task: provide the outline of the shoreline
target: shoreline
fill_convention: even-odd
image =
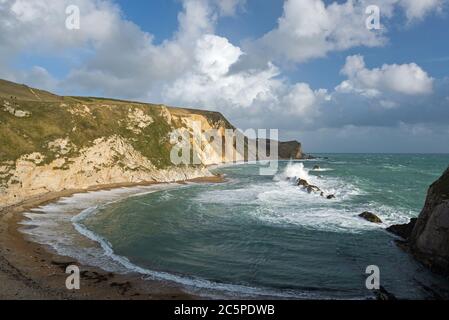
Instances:
[[[115,189],[166,184],[157,182],[144,182],[140,183],[122,183],[96,186],[84,189],[70,190],[49,193],[34,197],[16,205],[0,208],[0,281],[2,285],[0,289],[0,299],[58,300],[63,299],[111,300],[181,299],[196,299],[201,298],[186,292],[181,285],[171,283],[167,281],[149,280],[143,280],[141,275],[132,273],[124,275],[105,271],[99,268],[82,264],[70,257],[62,256],[54,252],[52,248],[27,239],[27,235],[18,229],[24,227],[20,223],[26,219],[25,212],[76,194]],[[68,275],[65,271],[66,267],[74,263],[80,267],[81,289],[71,291],[66,289],[65,282]],[[175,182],[181,184],[189,182],[198,183],[220,183],[225,181],[222,175]]]

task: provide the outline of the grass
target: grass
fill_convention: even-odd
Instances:
[[[23,155],[38,152],[44,155],[45,159],[39,165],[49,164],[56,159],[57,152],[48,147],[49,143],[57,139],[68,138],[75,147],[68,154],[62,155],[68,159],[77,156],[82,149],[93,145],[93,141],[99,138],[106,138],[116,135],[125,139],[138,151],[147,158],[158,168],[164,168],[171,165],[170,158],[171,145],[168,138],[169,134],[173,129],[161,115],[163,106],[111,99],[87,97],[61,97],[51,93],[6,81],[0,79],[0,164],[15,161]],[[154,122],[137,133],[127,129],[129,122],[128,114],[130,109],[139,109],[153,118]],[[177,108],[169,108],[171,113],[180,115],[190,113],[205,115],[211,125],[219,123],[229,128],[234,128],[220,113]],[[32,112],[30,116],[19,118],[4,110],[3,105],[6,100],[16,109]],[[83,113],[84,105],[90,109],[89,113]],[[173,122],[172,126],[177,127],[182,124]]]

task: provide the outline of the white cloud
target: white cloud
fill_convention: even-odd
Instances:
[[[281,56],[291,61],[300,62],[323,56],[332,51],[340,51],[359,46],[375,46],[384,44],[386,30],[373,32],[366,30],[364,9],[367,2],[381,3],[382,14],[391,17],[401,0],[346,1],[325,5],[322,0],[287,0],[284,5],[284,12],[276,28],[247,48],[237,46],[225,38],[215,34],[215,26],[221,16],[232,15],[246,2],[241,0],[182,0],[183,9],[178,16],[179,26],[172,37],[157,45],[153,40],[153,36],[125,18],[119,8],[108,1],[96,0],[27,1],[23,0],[0,0],[0,76],[4,76],[39,87],[65,89],[73,94],[73,89],[78,88],[80,93],[129,98],[221,111],[239,126],[309,129],[344,126],[349,124],[372,125],[389,123],[410,115],[409,122],[422,115],[420,107],[426,103],[421,101],[433,88],[433,79],[416,64],[386,65],[372,69],[367,69],[362,56],[350,56],[342,72],[347,78],[332,92],[312,88],[308,83],[291,83],[282,76],[281,69],[270,61]],[[22,72],[8,68],[15,57],[24,52],[31,52],[66,60],[73,69],[58,82],[47,70],[38,66]],[[69,4],[79,4],[82,13],[81,28],[78,33],[65,28],[65,7]],[[411,10],[410,19],[423,16],[437,10],[434,5]],[[250,66],[241,61],[263,61]],[[444,119],[447,112],[442,111],[439,118]],[[404,103],[402,96],[411,97]]]
[[[195,64],[190,72],[179,78],[172,84],[166,86],[163,92],[163,99],[173,104],[218,110],[235,118],[244,118],[247,123],[257,123],[264,126],[287,119],[296,121],[296,124],[310,125],[320,114],[320,106],[331,98],[325,89],[314,90],[306,83],[291,84],[279,77],[279,70],[274,65],[269,64],[263,68],[232,72],[232,67],[244,54],[241,49],[231,44],[227,39],[213,35],[206,35],[197,41]]]
[[[225,38],[209,34],[198,40],[195,52],[195,59],[198,65],[199,71],[210,76],[212,80],[218,80],[221,76],[225,75],[229,72],[229,68],[236,62],[242,54],[240,48],[234,46]]]
[[[216,19],[208,0],[182,0],[183,10],[178,16],[179,28],[172,38],[159,45],[153,44],[153,36],[124,18],[119,8],[110,1],[96,0],[63,0],[59,1],[43,0],[37,1],[15,0],[3,0],[1,4],[0,17],[0,59],[6,65],[22,52],[32,52],[43,55],[63,57],[69,62],[77,61],[77,65],[61,83],[60,88],[90,90],[93,86],[98,94],[109,95],[120,94],[126,97],[134,97],[147,98],[153,90],[157,92],[161,82],[174,80],[185,72],[193,63],[193,51],[197,39],[206,33],[213,33]],[[81,13],[81,30],[69,30],[65,28],[65,7],[73,4],[79,6]],[[0,69],[1,75],[11,78],[11,71],[4,67]]]
[[[400,65],[396,64],[389,65],[385,64],[380,68],[368,69],[365,65],[364,59],[361,55],[347,56],[346,63],[341,72],[341,73],[349,78],[343,82],[335,89],[340,92],[356,92],[368,96],[377,96],[384,92],[389,93],[397,93],[407,95],[420,95],[432,93],[433,83],[434,79],[430,77],[421,67],[414,63]]]
[[[434,12],[441,12],[449,0],[348,0],[344,2],[335,1],[327,4],[322,0],[285,0],[283,14],[278,20],[277,27],[269,32],[259,39],[247,43],[245,49],[259,56],[264,56],[266,60],[284,60],[296,63],[302,63],[314,58],[325,57],[329,52],[342,51],[356,47],[376,47],[385,45],[388,41],[387,35],[389,22],[400,9],[404,11],[408,22],[419,20]],[[380,9],[380,20],[381,26],[380,30],[369,30],[365,27],[368,16],[365,11],[369,5],[377,5]]]
[[[197,41],[195,52],[195,64],[191,71],[180,77],[171,85],[167,85],[164,91],[164,98],[170,101],[193,106],[223,110],[227,108],[246,108],[252,106],[257,101],[266,101],[272,99],[274,92],[280,85],[280,81],[276,79],[279,73],[278,69],[272,65],[268,65],[264,70],[249,70],[231,74],[229,72],[230,67],[237,62],[242,53],[241,49],[231,44],[227,39],[213,35],[205,35]]]
[[[423,19],[427,15],[433,12],[437,12],[442,10],[443,6],[449,2],[446,0],[400,0],[400,4],[404,10],[409,21],[410,20],[419,19]]]
[[[426,16],[436,12],[440,12],[449,2],[448,0],[359,0],[365,7],[369,5],[377,5],[381,10],[382,18],[386,18],[388,19],[392,18],[396,10],[402,10],[404,13],[409,23],[410,22],[416,20],[421,20]]]
[[[251,45],[257,50],[295,62],[303,62],[311,58],[324,57],[329,51],[344,50],[359,46],[366,46],[371,47],[383,45],[386,40],[383,35],[386,29],[370,31],[365,26],[366,13],[364,5],[359,1],[349,1],[340,4],[335,2],[327,6],[322,0],[285,0],[283,16],[278,21],[278,26]]]
[[[329,95],[328,95],[326,90],[322,89],[314,91],[310,88],[309,84],[305,83],[298,83],[293,85],[289,92],[283,97],[282,102],[282,108],[286,108],[288,112],[293,115],[302,117],[307,122],[311,122],[315,117],[319,115],[319,111],[318,107],[321,102],[330,99]]]

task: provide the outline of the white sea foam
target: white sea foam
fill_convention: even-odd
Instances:
[[[86,228],[81,221],[97,212],[97,208],[93,207],[87,209],[77,216],[72,219],[74,223],[76,230],[81,234],[95,242],[99,243],[103,250],[105,255],[115,262],[127,269],[126,270],[144,275],[148,279],[169,281],[183,285],[189,290],[206,296],[223,297],[223,293],[227,295],[243,297],[245,296],[249,297],[260,296],[284,298],[318,298],[323,299],[327,298],[321,294],[315,294],[308,292],[304,292],[289,290],[274,290],[266,288],[259,288],[241,285],[214,282],[204,279],[196,277],[183,276],[171,273],[151,270],[138,266],[125,257],[115,254],[110,243],[105,239]],[[204,291],[199,292],[198,289],[206,289],[208,293]]]
[[[246,211],[238,214],[247,214],[259,220],[272,224],[292,224],[312,229],[319,230],[337,232],[358,233],[368,229],[378,228],[382,227],[369,223],[357,216],[366,209],[346,205],[352,198],[364,194],[359,188],[338,178],[330,177],[321,178],[310,174],[303,163],[289,162],[283,171],[274,176],[272,182],[246,184],[242,187],[223,190],[209,190],[198,195],[195,200],[202,203],[209,204],[213,203],[226,205],[235,204],[233,205],[244,204],[252,207]],[[317,193],[309,193],[295,185],[296,179],[303,179],[314,185],[318,186],[326,195],[333,194],[337,199],[329,200]]]
[[[107,240],[88,229],[83,225],[83,221],[89,217],[98,213],[101,208],[110,204],[130,197],[139,196],[165,189],[186,186],[174,185],[155,186],[127,188],[76,194],[70,197],[62,198],[57,202],[40,207],[25,214],[28,219],[20,223],[26,227],[20,229],[35,242],[50,246],[59,254],[77,259],[80,263],[102,268],[107,271],[121,273],[139,273],[150,279],[164,280],[177,283],[186,287],[189,292],[217,298],[224,297],[254,297],[303,298],[326,298],[325,294],[286,290],[277,290],[239,285],[213,282],[204,279],[151,270],[138,266],[125,257],[115,254],[111,245]]]
[[[291,179],[303,179],[308,181],[312,178],[309,176],[308,172],[305,168],[303,163],[295,163],[289,162],[283,171],[283,172],[279,173],[275,175],[274,180],[277,181]]]
[[[314,168],[316,169],[312,169],[311,171],[316,172],[323,172],[334,171],[334,169],[328,168]]]
[[[22,222],[27,226],[36,227],[23,229],[34,241],[52,246],[59,254],[73,257],[82,263],[121,273],[134,272],[141,274],[148,278],[175,282],[185,286],[192,292],[203,294],[207,291],[210,296],[216,296],[219,291],[231,296],[264,296],[286,298],[325,298],[325,294],[317,292],[315,296],[308,292],[275,290],[231,284],[218,283],[202,279],[164,272],[149,270],[134,264],[125,257],[115,254],[110,243],[84,226],[83,220],[99,212],[100,208],[112,202],[121,201],[127,198],[176,187],[187,187],[176,185],[165,185],[120,189],[79,194],[61,199],[57,202],[42,207],[25,214],[30,220]],[[291,162],[271,181],[245,184],[239,187],[239,182],[237,178],[220,189],[211,188],[197,195],[195,201],[206,204],[238,205],[243,204],[252,206],[252,209],[238,214],[246,214],[253,218],[267,223],[280,225],[287,224],[297,225],[306,228],[336,232],[350,232],[357,233],[364,230],[383,227],[365,221],[357,216],[359,212],[366,211],[366,207],[355,208],[347,205],[345,201],[362,194],[362,191],[355,186],[340,179],[331,177],[321,178],[310,174],[302,162]],[[328,200],[316,194],[308,194],[292,183],[293,178],[302,178],[318,186],[328,194],[336,194],[337,200]],[[382,219],[387,222],[404,221],[404,214],[386,206],[378,208]],[[160,199],[170,201],[171,194],[163,191]]]

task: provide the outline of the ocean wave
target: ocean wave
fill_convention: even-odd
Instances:
[[[318,168],[316,169],[311,169],[312,172],[321,172],[334,171],[334,169],[328,168]]]
[[[218,204],[222,207],[243,205],[239,211],[230,209],[231,212],[274,225],[295,225],[303,228],[330,232],[359,233],[367,230],[382,229],[386,225],[376,225],[359,218],[358,214],[372,208],[388,224],[406,221],[407,216],[414,214],[372,202],[364,206],[352,204],[351,199],[363,194],[357,184],[351,184],[341,178],[329,176],[322,178],[310,174],[301,162],[289,162],[285,168],[271,179],[252,181],[251,175],[243,184],[239,178],[232,178],[232,183],[222,184],[217,188],[202,188],[190,202],[199,204],[196,209],[208,210],[208,205]],[[123,273],[138,273],[149,279],[163,280],[177,283],[185,287],[187,291],[205,296],[218,297],[229,296],[248,297],[308,298],[333,298],[326,290],[314,292],[307,290],[281,290],[235,284],[220,283],[186,275],[147,269],[135,264],[125,257],[115,253],[110,241],[91,231],[84,223],[88,218],[99,213],[104,208],[114,202],[132,198],[136,200],[146,194],[160,191],[161,202],[168,201],[174,196],[168,189],[186,187],[186,185],[165,185],[134,188],[126,188],[75,195],[52,204],[41,207],[26,214],[29,219],[21,224],[35,227],[22,230],[33,238],[36,242],[49,245],[59,254],[73,257],[81,263],[98,267],[108,271]],[[335,194],[338,199],[328,200],[317,194],[309,194],[293,184],[294,178],[302,178],[318,186],[327,194]]]
[[[101,247],[105,255],[115,262],[123,266],[131,273],[137,273],[142,275],[149,280],[162,280],[172,282],[183,285],[187,289],[203,296],[208,296],[223,297],[223,293],[236,297],[261,297],[294,298],[304,298],[311,299],[315,298],[326,299],[322,294],[316,294],[308,291],[302,292],[291,290],[275,290],[267,288],[260,288],[242,285],[214,282],[202,278],[179,275],[173,273],[151,270],[139,266],[133,263],[126,257],[115,254],[111,244],[104,238],[93,232],[83,225],[81,221],[98,212],[97,207],[93,207],[85,210],[77,216],[72,219],[76,229],[78,232],[91,240],[97,242]],[[196,289],[201,289],[210,290],[209,294],[203,292],[197,292]],[[331,295],[327,298],[331,300]]]
[[[332,299],[331,295],[326,296],[326,289],[321,292],[316,292],[292,290],[280,290],[267,288],[215,282],[200,278],[153,270],[141,267],[131,262],[128,258],[116,254],[108,240],[88,229],[82,222],[99,213],[104,208],[112,204],[132,197],[136,197],[159,191],[160,187],[126,188],[104,191],[100,191],[78,194],[60,200],[54,203],[43,206],[26,213],[27,220],[23,221],[21,230],[34,241],[41,244],[50,246],[57,253],[64,256],[69,256],[77,260],[82,264],[98,267],[109,272],[124,273],[137,273],[143,275],[145,279],[161,280],[173,282],[184,286],[187,291],[204,296],[219,298],[228,297],[266,297],[304,299]]]
[[[355,197],[364,194],[358,187],[339,178],[333,177],[320,178],[309,174],[310,171],[306,169],[302,163],[295,163],[289,162],[282,171],[273,177],[272,181],[268,181],[246,184],[237,188],[214,190],[206,190],[195,197],[194,201],[206,205],[214,204],[239,206],[244,203],[239,214],[247,215],[266,223],[282,225],[291,224],[311,229],[336,232],[357,233],[367,229],[378,228],[376,225],[368,224],[357,216],[361,211],[349,209],[346,203]],[[298,178],[306,180],[310,183],[318,186],[326,195],[331,194],[335,195],[337,199],[329,200],[317,193],[310,194],[294,184]]]

